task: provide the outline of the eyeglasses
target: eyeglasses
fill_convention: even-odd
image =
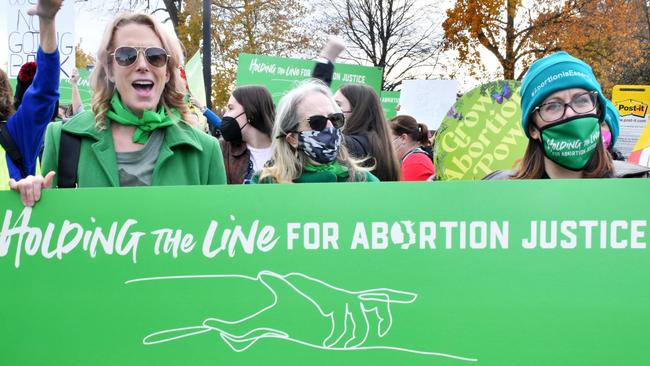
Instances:
[[[553,122],[559,120],[565,116],[566,112],[566,107],[569,106],[576,114],[585,114],[594,111],[596,107],[598,92],[594,91],[591,91],[574,96],[568,104],[561,101],[555,101],[542,104],[534,109],[533,113],[537,112],[542,120],[546,122]]]
[[[342,127],[345,121],[345,116],[341,113],[333,113],[326,116],[320,115],[316,115],[310,116],[307,120],[309,124],[311,129],[316,131],[320,131],[326,128],[328,120],[332,122],[333,126],[338,129]]]
[[[167,51],[165,49],[157,47],[141,47],[123,46],[115,49],[113,53],[110,54],[118,65],[124,67],[130,66],[136,62],[140,52],[142,52],[147,62],[154,67],[162,67],[166,65],[169,58]]]

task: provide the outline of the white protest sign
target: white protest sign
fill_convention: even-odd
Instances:
[[[419,122],[427,125],[429,129],[437,130],[446,114],[455,102],[458,90],[458,82],[454,80],[405,80],[402,84],[402,88],[400,96],[400,105],[399,114],[409,115],[415,118]]]
[[[35,61],[40,42],[39,25],[39,17],[27,15],[27,11],[36,4],[38,0],[8,0],[8,5],[5,5],[6,19],[8,49],[7,71],[9,78],[16,78],[21,67],[25,62]],[[57,42],[61,59],[61,78],[68,78],[75,63],[75,32],[74,28],[75,22],[74,1],[69,0],[64,2],[56,18]]]

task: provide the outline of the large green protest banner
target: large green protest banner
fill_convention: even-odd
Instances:
[[[284,185],[48,190],[34,209],[23,209],[15,192],[0,192],[0,365],[338,365],[648,365],[647,336],[650,325],[650,255],[648,251],[650,208],[649,180],[599,180],[529,181]]]
[[[495,170],[516,168],[524,154],[528,141],[521,127],[521,113],[519,89],[520,81],[495,81],[478,87],[459,98],[443,120],[437,134],[434,154],[437,177],[442,180],[472,180],[481,179]]]
[[[273,99],[276,104],[284,94],[295,87],[299,82],[310,78],[316,62],[312,60],[297,59],[250,54],[240,54],[238,62],[236,86],[255,84],[265,86],[271,92]],[[382,69],[377,67],[369,67],[356,65],[336,63],[331,88],[336,91],[343,84],[352,83],[365,84],[371,87],[380,95],[382,80]]]

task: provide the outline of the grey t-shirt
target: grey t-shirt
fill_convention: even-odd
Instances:
[[[148,141],[141,150],[130,152],[121,152],[116,153],[116,157],[120,182],[120,186],[151,186],[153,172],[160,150],[164,136],[164,129],[156,129],[151,134]]]

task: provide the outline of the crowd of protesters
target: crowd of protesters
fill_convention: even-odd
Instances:
[[[318,58],[312,79],[288,92],[275,108],[269,91],[261,86],[241,86],[232,91],[225,112],[220,118],[191,96],[180,71],[183,60],[181,43],[149,15],[134,13],[118,15],[107,27],[98,51],[97,64],[91,73],[92,104],[90,110],[84,110],[76,86],[78,78],[74,73],[71,81],[73,96],[71,106],[59,106],[59,54],[56,43],[55,18],[63,0],[40,0],[31,13],[39,18],[40,45],[35,63],[23,65],[13,94],[6,74],[0,70],[0,138],[6,157],[11,189],[20,193],[23,203],[30,206],[40,199],[42,189],[49,188],[270,183],[413,181],[436,180],[429,129],[411,116],[401,115],[386,121],[377,94],[372,88],[357,84],[345,84],[333,94],[330,89],[335,60],[344,48],[340,38],[331,37]],[[613,147],[618,136],[618,112],[604,96],[590,66],[565,52],[557,52],[535,62],[526,73],[521,88],[522,128],[530,141],[518,170],[493,172],[486,179],[647,177],[650,169],[621,161]],[[210,134],[197,127],[198,110],[218,133]],[[40,160],[42,175],[35,172]]]

